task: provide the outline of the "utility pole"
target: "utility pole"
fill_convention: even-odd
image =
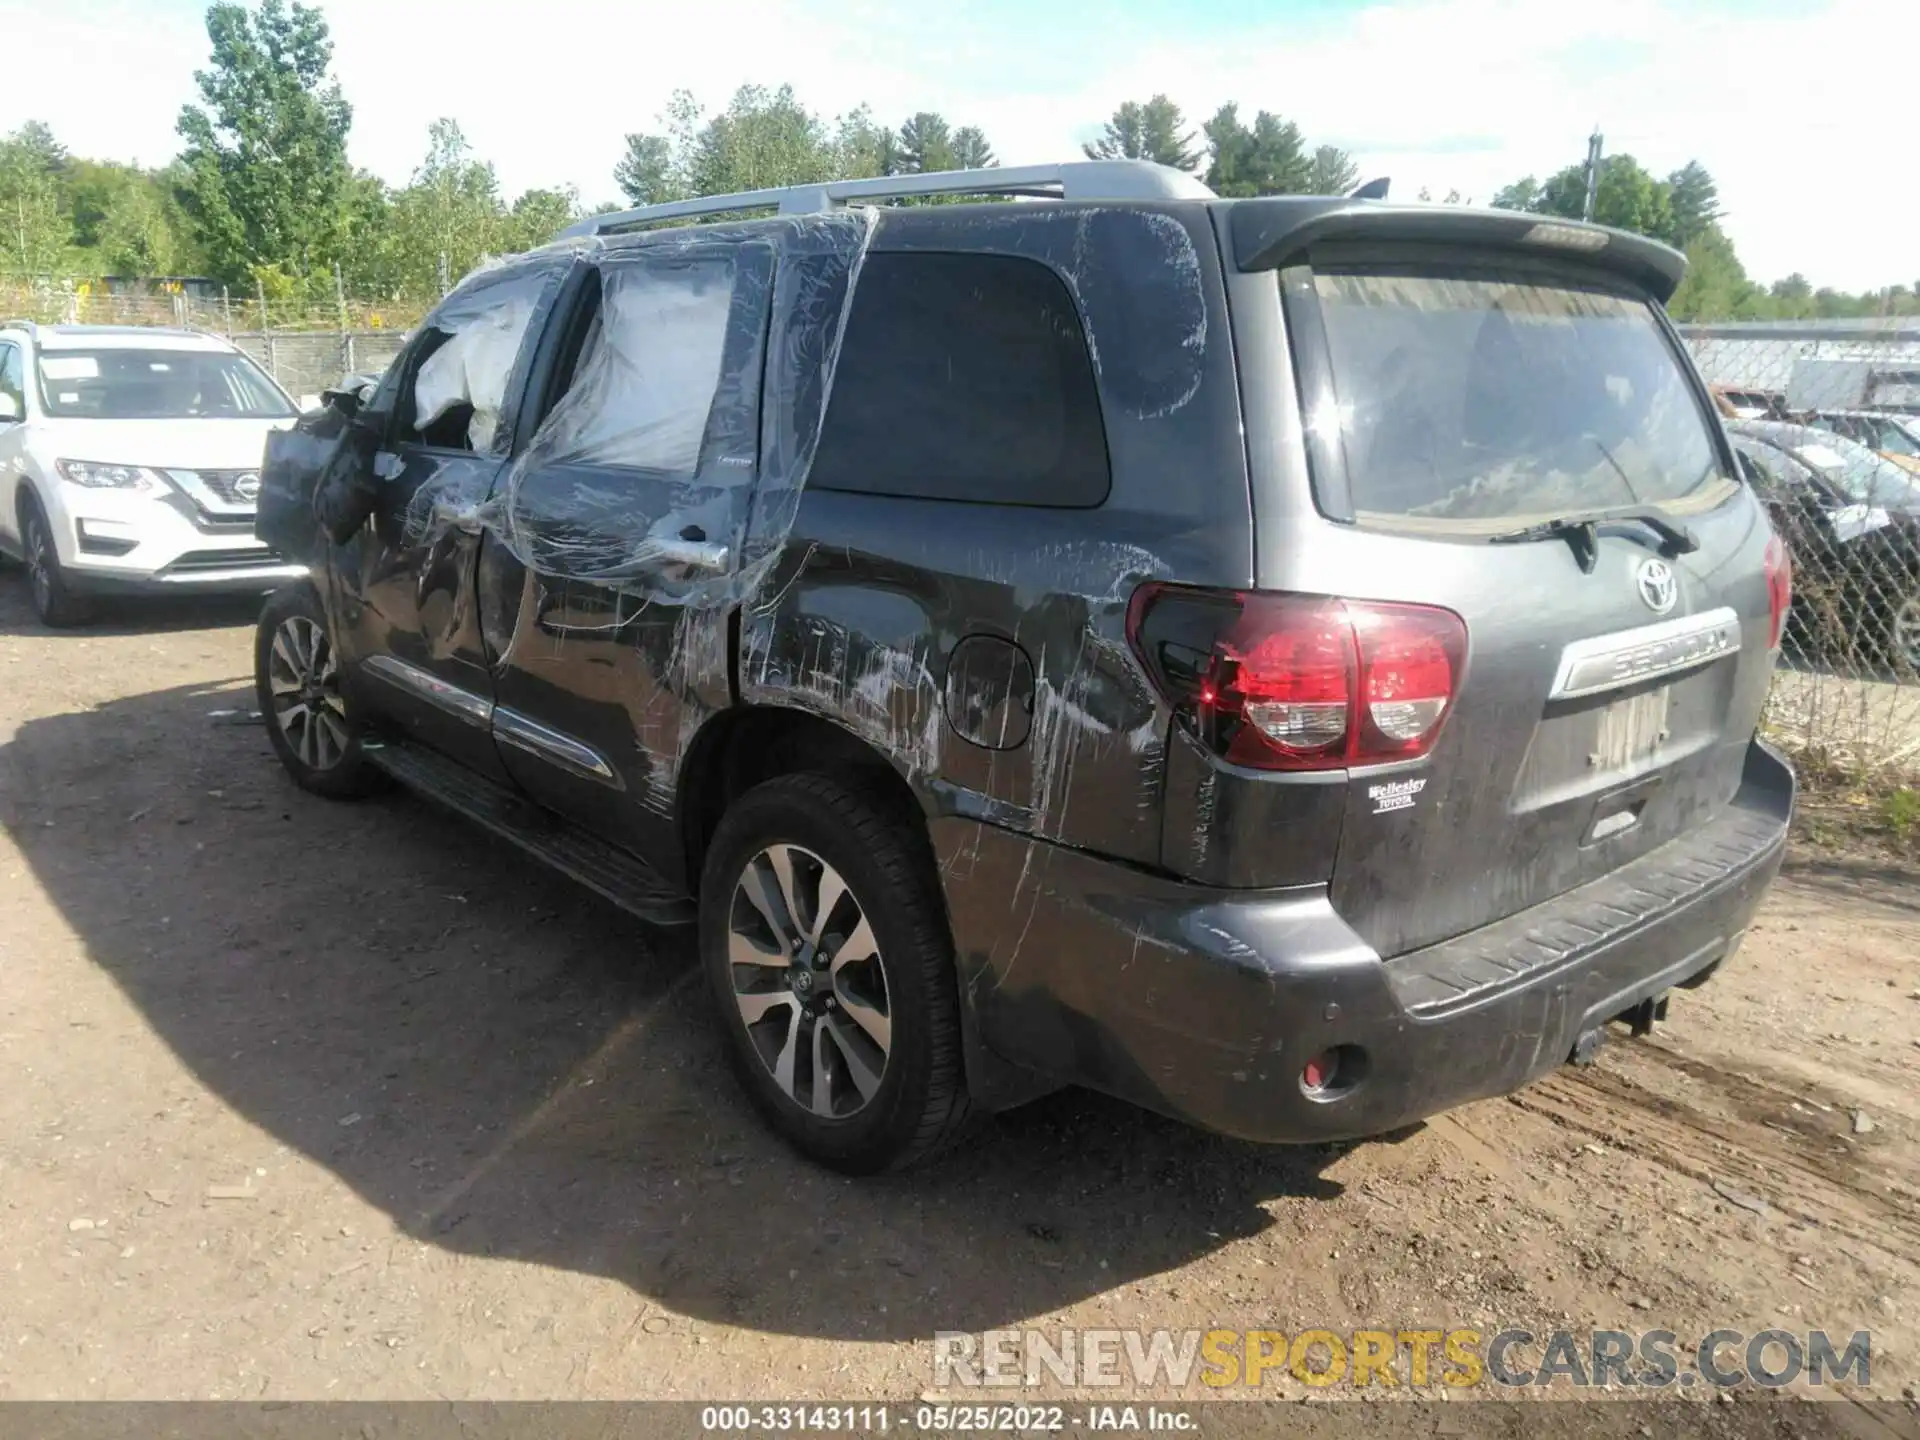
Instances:
[[[1583,220],[1593,221],[1596,204],[1603,143],[1603,137],[1597,126],[1590,138],[1586,169],[1586,185],[1583,212]]]

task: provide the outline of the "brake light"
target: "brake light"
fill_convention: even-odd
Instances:
[[[1780,647],[1791,602],[1792,584],[1792,566],[1789,550],[1778,535],[1772,535],[1768,542],[1764,562],[1770,614],[1769,648],[1776,651]]]
[[[1418,757],[1430,751],[1456,696],[1467,650],[1467,627],[1455,613],[1434,607],[1260,592],[1227,592],[1149,583],[1134,594],[1128,617],[1129,636],[1151,677],[1188,728],[1217,754],[1235,764],[1264,769],[1318,770]]]

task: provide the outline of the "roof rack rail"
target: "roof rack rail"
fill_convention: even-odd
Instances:
[[[31,334],[37,333],[38,323],[31,319],[25,318],[9,318],[0,321],[0,329],[16,329],[23,330]]]
[[[559,239],[585,238],[616,233],[658,221],[679,220],[769,207],[784,215],[826,213],[852,204],[937,195],[1007,195],[1068,200],[1158,200],[1215,198],[1212,191],[1187,172],[1139,160],[1097,160],[1033,166],[1011,166],[854,179],[701,197],[652,205],[587,218],[562,231]]]

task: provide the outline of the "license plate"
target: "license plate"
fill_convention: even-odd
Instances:
[[[1670,688],[1663,688],[1611,702],[1599,713],[1598,730],[1594,748],[1602,768],[1617,768],[1630,765],[1653,754],[1667,737],[1669,728]]]

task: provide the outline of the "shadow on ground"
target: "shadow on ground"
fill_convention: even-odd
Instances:
[[[31,607],[25,570],[16,562],[0,556],[0,635],[28,635],[78,638],[170,633],[239,624],[251,624],[261,607],[262,595],[190,595],[180,594],[101,596],[94,601],[92,619],[84,626],[54,630],[41,623]]]
[[[1920,913],[1920,863],[1902,863],[1898,860],[1868,856],[1833,854],[1800,848],[1790,852],[1782,867],[1783,876],[1847,900],[1869,902],[1876,905]]]
[[[992,1122],[976,1142],[931,1169],[880,1181],[848,1182],[799,1162],[761,1130],[728,1076],[684,940],[667,940],[462,824],[402,795],[348,806],[306,797],[285,779],[256,723],[236,723],[251,695],[240,681],[162,691],[26,723],[0,751],[0,818],[84,946],[207,1089],[242,1116],[327,1167],[406,1231],[440,1247],[608,1275],[680,1312],[774,1332],[886,1340],[1002,1325],[1186,1263],[1273,1222],[1261,1203],[1283,1195],[1332,1196],[1322,1150],[1268,1150],[1221,1141],[1095,1096],[1064,1094]]]

